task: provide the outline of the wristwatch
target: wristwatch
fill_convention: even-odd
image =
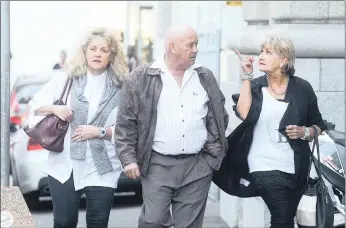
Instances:
[[[304,137],[302,139],[306,140],[306,138],[310,136],[310,131],[308,127],[303,126],[304,128]]]
[[[106,134],[107,133],[105,128],[100,128],[99,137],[100,138],[102,139]]]

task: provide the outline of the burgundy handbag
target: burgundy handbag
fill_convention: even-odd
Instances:
[[[55,152],[62,152],[64,148],[64,139],[69,126],[69,122],[61,120],[53,114],[47,116],[43,119],[35,126],[30,129],[27,124],[23,129],[28,136],[34,140],[44,148],[47,150]],[[68,78],[65,84],[62,92],[59,99],[53,105],[65,105],[72,86],[72,78]],[[65,102],[61,101],[66,93]]]

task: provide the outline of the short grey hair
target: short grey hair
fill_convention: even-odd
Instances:
[[[287,59],[288,60],[287,64],[284,69],[291,77],[292,72],[294,75],[295,55],[295,49],[293,43],[290,38],[281,33],[276,32],[272,32],[272,33],[267,34],[261,42],[261,48],[262,50],[265,46],[266,47],[271,49],[279,55]]]

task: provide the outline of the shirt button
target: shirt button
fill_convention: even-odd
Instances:
[[[183,107],[183,105],[180,106]]]
[[[184,122],[184,120],[181,121]]]
[[[181,150],[184,151],[184,149]]]
[[[182,137],[185,137],[185,135],[182,135]]]

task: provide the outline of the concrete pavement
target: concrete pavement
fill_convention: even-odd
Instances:
[[[137,220],[140,214],[141,206],[141,202],[135,199],[131,196],[124,196],[120,197],[116,196],[114,200],[114,204],[110,216],[109,224],[109,228],[137,228]],[[204,221],[203,228],[229,228],[225,222],[220,218],[219,213],[220,208],[219,206],[219,202],[215,202],[209,198],[207,204]],[[42,210],[36,212],[32,212],[35,222],[37,228],[49,228],[53,227],[53,221],[52,206],[50,201],[47,201],[42,204]],[[85,228],[86,226],[85,217],[86,213],[85,208],[85,203],[82,199],[81,206],[79,215],[79,219],[78,228]]]

